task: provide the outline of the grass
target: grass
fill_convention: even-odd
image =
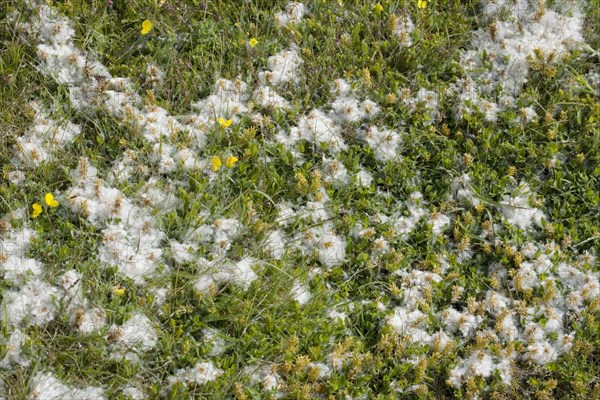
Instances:
[[[256,109],[271,118],[266,124],[253,124],[249,113],[229,129],[211,128],[198,157],[238,155],[236,168],[222,170],[213,181],[204,173],[180,167],[163,173],[153,157],[153,146],[136,128],[102,109],[79,112],[70,103],[68,85],[61,85],[40,71],[35,42],[21,37],[15,23],[28,21],[32,14],[24,2],[0,2],[0,158],[7,178],[17,139],[31,128],[35,116],[29,102],[36,99],[53,109],[52,118],[70,120],[83,128],[80,136],[45,163],[25,170],[23,183],[0,183],[0,216],[24,209],[3,231],[30,226],[36,235],[25,256],[43,262],[42,280],[54,285],[67,269],[81,272],[84,293],[92,305],[106,310],[107,325],[88,335],[76,334],[66,304],[58,304],[57,318],[45,325],[20,327],[29,337],[22,351],[32,363],[0,369],[0,398],[17,399],[28,397],[32,380],[38,371],[50,371],[63,382],[74,387],[101,386],[107,398],[123,398],[122,389],[129,384],[141,388],[148,398],[269,398],[260,381],[251,381],[246,367],[268,366],[280,375],[282,398],[471,398],[478,392],[482,398],[599,398],[600,312],[597,298],[587,303],[582,312],[566,315],[564,327],[575,335],[573,350],[543,366],[522,360],[514,363],[512,385],[504,385],[500,376],[475,377],[456,389],[446,382],[449,372],[477,348],[496,353],[507,344],[457,336],[452,350],[438,352],[403,339],[385,321],[414,289],[394,271],[416,270],[440,273],[445,259],[444,281],[432,285],[417,306],[426,316],[430,335],[444,326],[435,313],[451,305],[462,311],[482,300],[495,284],[487,269],[497,263],[514,272],[521,265],[512,247],[555,241],[562,250],[552,258],[553,269],[562,262],[570,263],[586,251],[596,255],[600,249],[600,103],[598,89],[586,84],[586,74],[598,69],[599,55],[577,50],[554,64],[532,58],[530,74],[514,109],[502,112],[493,124],[477,113],[454,119],[454,99],[446,90],[466,73],[459,62],[483,16],[477,1],[430,1],[423,11],[412,1],[382,1],[382,13],[374,12],[374,2],[307,1],[308,13],[301,23],[279,27],[273,14],[287,6],[285,1],[112,1],[50,1],[52,7],[72,21],[75,45],[106,66],[112,75],[129,78],[145,105],[160,105],[173,115],[193,114],[191,104],[211,94],[216,78],[241,79],[254,89],[269,57],[296,44],[303,60],[300,82],[277,89],[293,105],[287,110]],[[99,256],[105,228],[68,209],[64,196],[58,209],[47,209],[35,221],[27,214],[47,191],[59,195],[73,185],[70,173],[84,156],[97,168],[99,177],[109,181],[112,165],[127,151],[134,151],[136,169],[129,179],[112,184],[139,205],[141,189],[154,176],[160,189],[174,193],[181,205],[164,210],[156,207],[150,212],[169,239],[185,240],[190,230],[220,218],[237,218],[242,224],[226,256],[236,261],[248,255],[263,261],[255,268],[258,277],[246,290],[233,284],[220,285],[207,295],[192,287],[204,268],[197,262],[175,262],[164,240],[158,273],[141,285],[118,273],[117,266],[104,266]],[[335,78],[344,78],[356,88],[359,97],[374,100],[383,110],[370,124],[403,131],[399,159],[383,162],[355,134],[365,128],[360,122],[343,125],[342,134],[350,148],[337,155],[308,142],[298,143],[299,162],[284,145],[273,142],[274,135],[297,125],[301,117],[313,109],[331,107],[330,85]],[[347,239],[345,263],[327,269],[314,256],[290,247],[280,260],[269,259],[262,250],[268,233],[277,228],[277,204],[286,202],[298,207],[313,201],[322,186],[330,198],[330,222],[338,235]],[[122,324],[137,311],[149,317],[158,330],[158,343],[152,351],[139,353],[140,362],[110,358],[108,327]],[[527,181],[547,218],[540,228],[525,232],[505,222],[498,206],[520,183]],[[425,218],[404,239],[390,231],[392,223],[375,223],[378,214],[409,214],[405,201],[416,190],[422,193],[427,213],[443,213],[452,221],[444,235],[434,235]],[[374,177],[372,186],[323,184],[323,158],[336,158],[353,174],[364,168]],[[203,385],[168,385],[168,379],[178,371],[210,359],[224,374]],[[439,93],[440,118],[430,123],[421,104],[414,110],[397,98],[402,88],[414,94],[422,87]],[[469,207],[450,196],[455,177],[469,174],[472,190],[480,196],[482,207]],[[411,46],[403,47],[389,29],[394,15],[410,15],[415,25]],[[598,50],[597,0],[586,2],[584,36],[591,48]],[[500,289],[531,306],[540,306],[549,288],[541,286],[529,291]],[[331,355],[345,358],[344,366],[323,378],[307,364],[312,361],[331,364]],[[291,238],[324,224],[297,217],[284,231]],[[539,120],[523,126],[512,124],[521,107],[534,106]],[[307,286],[312,299],[304,306],[294,300],[290,290],[295,281]],[[147,64],[156,64],[164,73],[164,83],[154,86],[145,79]],[[213,344],[204,340],[206,328],[218,329],[224,350],[215,356]],[[374,239],[384,237],[395,251],[379,258],[373,254]],[[0,360],[13,327],[1,322]],[[8,279],[0,278],[0,294],[20,288]],[[491,221],[499,232],[495,242],[482,234]],[[357,225],[374,228],[372,236],[352,236]],[[138,31],[144,19],[152,20],[153,30],[143,37]],[[190,138],[184,132],[173,142],[182,149],[189,146]],[[158,305],[154,289],[168,288],[164,305]],[[208,257],[211,243],[198,243],[197,255]],[[345,323],[327,316],[332,309],[347,314]],[[479,329],[495,329],[494,319],[487,316]],[[464,289],[458,300],[452,301],[455,285]],[[458,257],[465,247],[473,252],[469,258]],[[118,283],[126,291],[121,297],[113,291]],[[259,41],[254,48],[246,44],[253,36]],[[597,273],[598,264],[580,267]]]

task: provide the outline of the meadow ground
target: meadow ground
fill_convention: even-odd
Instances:
[[[600,399],[600,95],[600,0],[430,0],[333,1],[69,0],[0,0],[0,395],[0,399],[264,399],[444,399]]]

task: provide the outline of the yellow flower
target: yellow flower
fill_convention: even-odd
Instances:
[[[45,200],[46,204],[53,208],[58,206],[59,204],[59,202],[55,200],[53,195],[51,193],[47,193],[45,196]]]
[[[382,12],[383,11],[383,7],[379,2],[374,5],[373,10],[378,14]]]
[[[34,203],[32,206],[33,209],[32,214],[32,218],[36,218],[41,214],[42,210],[42,206],[38,203]]]
[[[230,126],[232,123],[232,119],[225,120],[224,118],[220,117],[218,118],[218,122],[222,128],[226,128]]]
[[[115,284],[117,285],[113,286],[113,293],[117,296],[121,296],[125,294],[126,289],[121,287],[119,284]]]
[[[222,165],[222,161],[220,157],[216,156],[211,159],[211,163],[213,168],[213,171],[217,171]]]
[[[417,5],[419,9],[425,9],[427,5],[427,1],[425,0],[418,0],[418,1]]]
[[[258,40],[254,37],[250,39],[249,42],[248,42],[251,47],[255,47],[258,42]]]
[[[233,156],[229,156],[226,160],[226,164],[225,162],[226,167],[230,168],[234,167],[234,166],[239,160],[237,157]]]
[[[153,26],[150,20],[145,20],[142,23],[141,35],[145,35],[149,33]]]

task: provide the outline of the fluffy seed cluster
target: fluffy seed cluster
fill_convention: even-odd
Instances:
[[[466,113],[482,112],[488,121],[496,121],[499,112],[514,107],[515,97],[519,95],[528,78],[531,59],[550,65],[556,63],[571,50],[583,43],[583,15],[575,2],[567,1],[563,3],[563,10],[554,10],[547,7],[545,1],[531,2],[524,0],[482,0],[484,14],[487,18],[487,27],[476,30],[472,37],[472,50],[465,51],[461,56],[461,64],[467,74],[466,78],[457,82],[454,90],[458,95],[458,101],[455,112],[459,119]],[[501,94],[498,98],[489,97],[497,88],[501,88]]]

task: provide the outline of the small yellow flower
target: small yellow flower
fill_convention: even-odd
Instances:
[[[218,122],[222,128],[226,128],[230,126],[232,123],[232,119],[225,120],[224,118],[220,117],[218,118]]]
[[[33,209],[32,214],[32,218],[36,218],[41,214],[42,210],[42,206],[38,203],[34,203],[32,206]]]
[[[55,200],[53,195],[51,193],[47,193],[45,196],[45,200],[46,204],[53,208],[58,206],[59,204],[59,202]]]
[[[418,1],[417,5],[419,9],[425,9],[427,5],[427,1],[425,0],[418,0]]]
[[[220,157],[216,156],[211,159],[211,163],[213,168],[213,171],[217,171],[222,165],[222,161]]]
[[[373,10],[378,14],[382,12],[383,10],[383,6],[379,2],[374,5]]]
[[[153,26],[150,20],[144,20],[142,23],[142,28],[140,32],[143,35],[145,35],[149,33]]]
[[[119,284],[115,284],[117,285],[113,286],[113,293],[117,296],[123,296],[125,293],[126,289],[121,287]]]
[[[229,156],[226,160],[225,165],[227,166],[225,167],[231,168],[235,166],[235,165],[239,160],[237,157],[233,156]]]
[[[251,47],[255,47],[258,42],[258,40],[254,37],[250,39],[248,43]]]

